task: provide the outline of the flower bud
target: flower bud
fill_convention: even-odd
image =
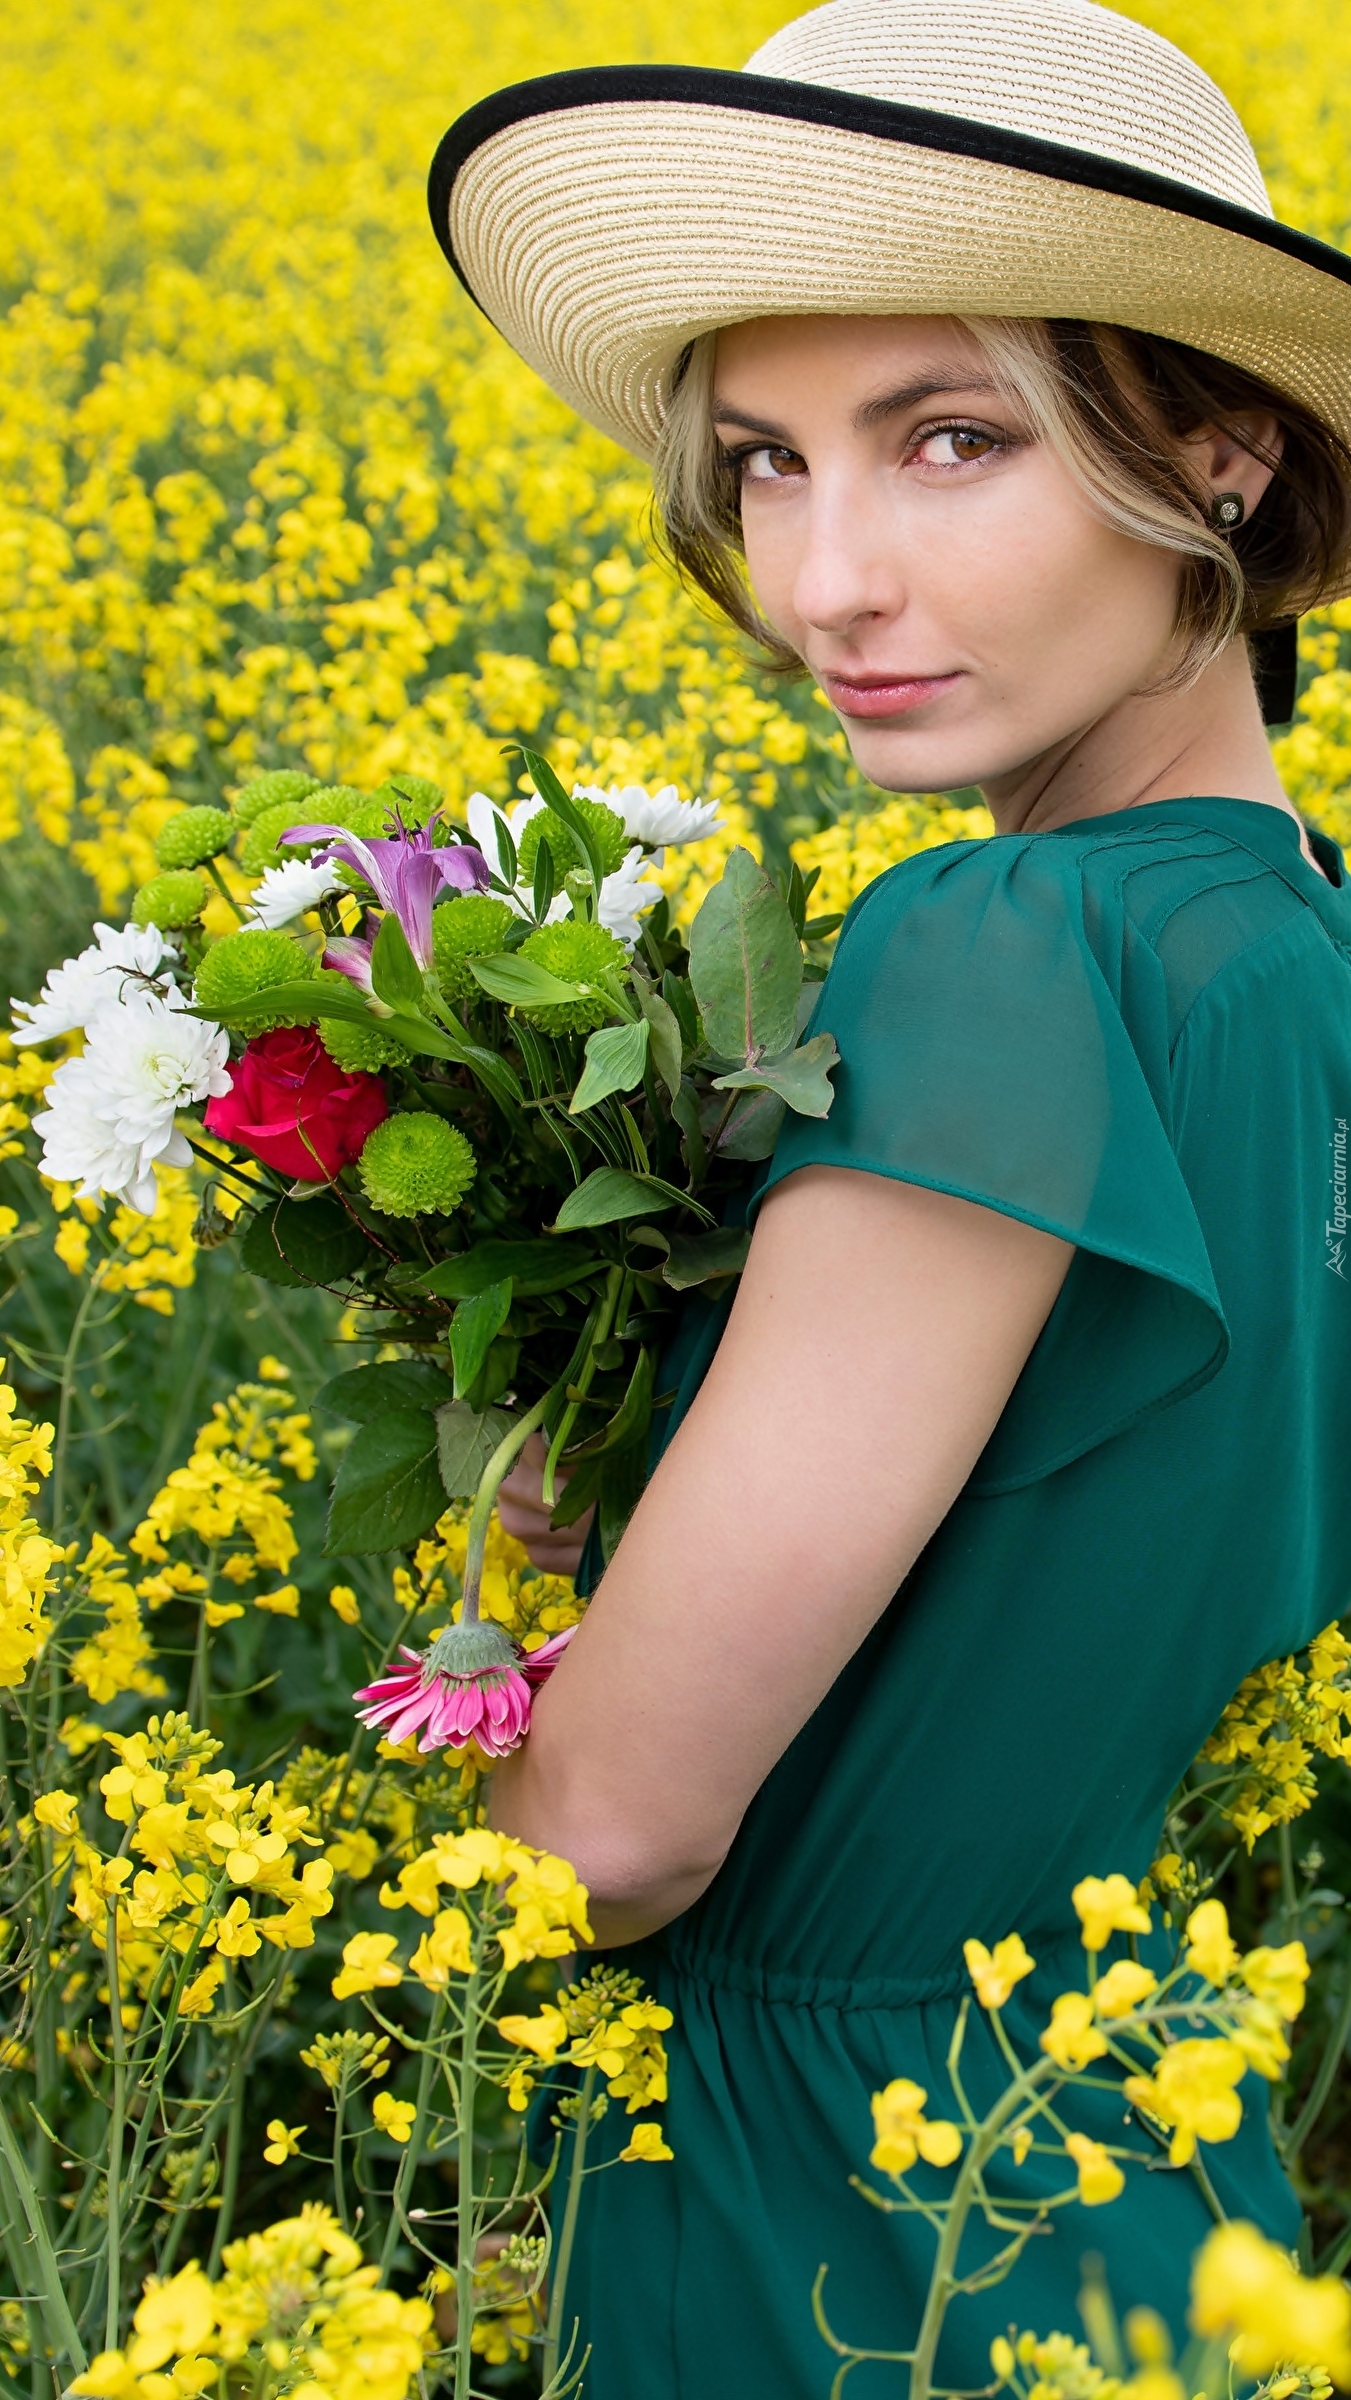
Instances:
[[[407,1062],[408,1052],[403,1043],[381,1031],[375,1018],[367,1026],[341,1018],[325,1018],[319,1021],[319,1035],[325,1051],[337,1064],[350,1072],[374,1073],[386,1065]]]

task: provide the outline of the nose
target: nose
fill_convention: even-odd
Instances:
[[[794,605],[800,620],[818,631],[847,636],[863,624],[897,616],[905,604],[904,580],[891,512],[869,475],[828,468],[813,473],[805,536],[794,586]]]

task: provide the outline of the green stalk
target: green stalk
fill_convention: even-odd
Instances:
[[[64,1517],[66,1470],[71,1411],[76,1397],[75,1365],[88,1318],[100,1288],[97,1276],[91,1275],[82,1293],[62,1360],[56,1432],[53,1448],[53,1468],[50,1489],[52,1530],[57,1539]]]
[[[447,2005],[445,1993],[438,1993],[434,1999],[422,2053],[416,2102],[416,2115],[401,2158],[391,2194],[389,2223],[380,2259],[380,2277],[383,2282],[388,2276],[400,2230],[407,2231],[406,2200],[419,2164],[434,2078],[439,2064],[439,2054],[436,2047]]]
[[[1294,2126],[1281,2146],[1283,2163],[1288,2173],[1292,2172],[1327,2100],[1351,2031],[1351,1961],[1349,1961],[1345,1989],[1335,2025],[1326,2047],[1313,2083]]]
[[[949,2303],[960,2285],[956,2270],[961,2243],[985,2164],[992,2155],[1009,2120],[1053,2070],[1050,2060],[1043,2060],[1024,2070],[971,2137],[950,2201],[933,2268],[911,2369],[909,2400],[933,2400],[933,2376],[937,2349]]]
[[[106,1957],[113,2042],[113,2092],[106,2177],[107,2225],[105,2334],[103,2347],[108,2350],[118,2347],[121,2268],[121,2202],[126,2100],[126,2043],[120,2001],[117,1947],[117,1901],[114,1895],[107,1909]]]
[[[217,866],[215,859],[204,861],[205,870],[233,912],[238,922],[243,923],[245,919],[245,914],[231,894]]]
[[[550,2303],[543,2354],[542,2383],[547,2392],[558,2371],[567,2283],[574,2246],[596,2074],[594,2065],[586,2069],[579,2092],[573,2144],[562,2224],[550,2271]]]
[[[342,2152],[349,2067],[344,2058],[339,2075],[334,2104],[334,2127],[332,2151],[332,2171],[336,2212],[343,2230],[351,2233],[346,2198]]]
[[[232,2229],[233,2211],[237,2192],[242,2151],[244,2099],[246,2078],[237,2028],[231,2038],[232,2055],[231,2062],[229,2115],[227,2123],[225,2163],[222,2176],[221,2203],[217,2216],[208,2269],[209,2275],[215,2275]],[[233,2011],[237,2003],[234,1969],[227,1965],[225,1990],[226,2004]]]
[[[36,2192],[4,2107],[0,2104],[0,2152],[26,2221],[40,2271],[39,2306],[54,2338],[51,2345],[58,2361],[69,2359],[76,2373],[83,2373],[88,2359],[67,2302],[59,2264]]]
[[[455,2210],[457,2249],[456,2276],[457,2307],[454,2400],[472,2400],[472,2332],[475,2309],[474,2273],[477,2232],[474,2145],[478,2074],[477,2043],[481,1973],[477,1963],[464,1991],[458,2100],[457,2192]]]
[[[568,1387],[579,1396],[569,1399],[549,1447],[544,1471],[542,1497],[545,1505],[553,1507],[556,1495],[555,1480],[558,1462],[578,1416],[582,1400],[589,1391],[596,1371],[594,1355],[596,1347],[608,1337],[625,1277],[622,1267],[613,1266],[608,1270],[602,1296],[586,1337],[586,1352],[575,1381]]]
[[[492,1455],[480,1478],[469,1522],[460,1624],[480,1622],[480,1593],[487,1532],[500,1486],[531,1433],[541,1425],[560,1388],[555,1385],[527,1414],[515,1422]]]

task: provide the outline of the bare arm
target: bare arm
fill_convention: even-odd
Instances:
[[[765,1202],[727,1330],[705,1384],[646,1492],[571,1647],[537,1703],[528,1743],[494,1774],[494,1822],[568,1858],[592,1893],[594,1925],[602,1942],[635,1940],[687,1908],[717,1873],[750,1799],[881,1613],[968,1478],[1054,1301],[1072,1255],[1072,1245],[975,1204],[854,1170],[807,1168],[790,1177]]]

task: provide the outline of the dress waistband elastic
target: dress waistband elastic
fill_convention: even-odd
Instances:
[[[961,1959],[937,1972],[921,1976],[814,1977],[764,1967],[677,1940],[661,1945],[671,1968],[682,1979],[746,1996],[768,2006],[858,2013],[903,2010],[949,2001],[954,2003],[972,1992],[971,1978]],[[1078,1927],[1027,1937],[1034,1956],[1044,1968],[1064,1952],[1082,1956]],[[1066,1978],[1061,1966],[1054,1976],[1058,1987]]]

